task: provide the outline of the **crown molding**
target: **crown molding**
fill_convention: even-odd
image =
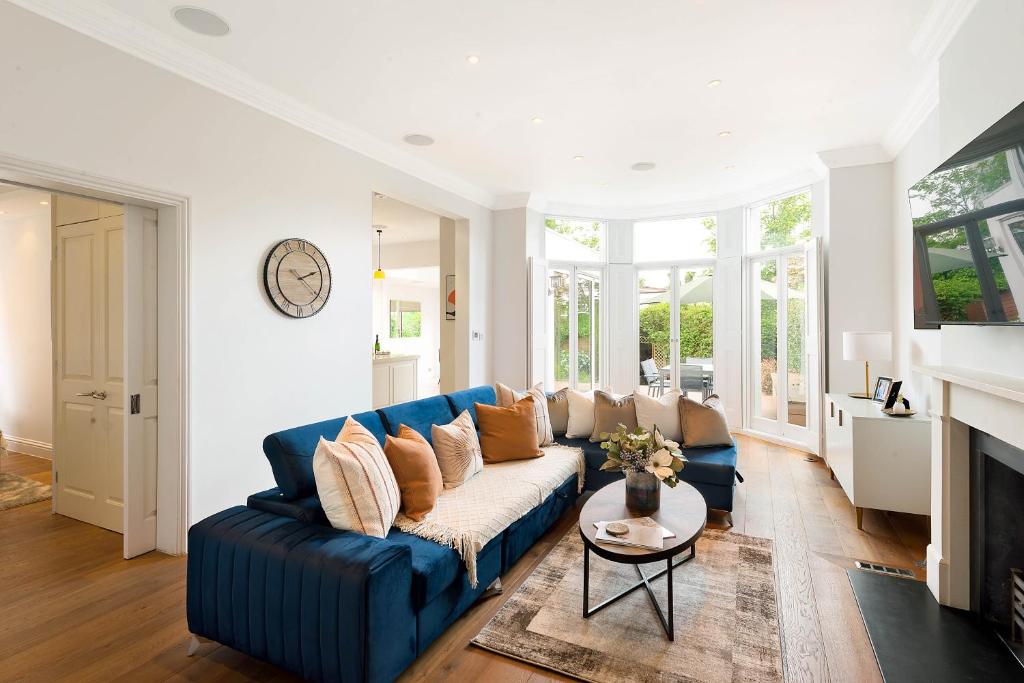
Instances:
[[[257,80],[248,74],[103,3],[78,0],[8,0],[13,4],[140,59],[353,151],[490,209],[496,200],[493,193],[351,125],[337,119]]]
[[[912,54],[925,63],[936,63],[979,0],[938,0],[931,7],[908,46]]]
[[[779,179],[741,191],[703,200],[643,206],[638,205],[614,207],[552,202],[547,204],[546,210],[548,214],[566,217],[608,220],[639,220],[694,216],[714,213],[732,208],[750,205],[800,190],[824,179],[824,175],[810,159],[807,168]]]
[[[934,63],[929,69],[924,79],[915,90],[908,103],[883,136],[882,147],[891,157],[895,157],[903,148],[924,121],[938,105],[939,99],[939,81],[938,64]]]
[[[818,156],[825,168],[830,169],[885,163],[892,161],[893,157],[882,145],[865,145],[861,146],[835,149],[819,152]]]

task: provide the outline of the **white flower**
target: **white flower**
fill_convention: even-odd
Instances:
[[[652,457],[652,462],[655,466],[668,467],[672,464],[673,460],[672,454],[666,448],[662,448],[655,452]]]
[[[674,475],[675,474],[671,467],[664,466],[660,466],[655,468],[654,474],[661,480],[664,480]]]

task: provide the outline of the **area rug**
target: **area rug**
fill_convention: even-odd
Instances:
[[[675,641],[669,642],[643,588],[585,620],[582,616],[583,546],[577,529],[572,528],[471,643],[480,647],[579,679],[603,683],[673,681],[728,683],[739,681],[783,681],[783,671],[771,540],[708,529],[697,543],[695,559],[674,569]],[[591,607],[633,585],[638,580],[634,566],[611,563],[591,553],[590,586]],[[667,606],[664,577],[652,582],[660,605]],[[664,562],[642,566],[647,576],[664,567]]]
[[[0,472],[0,511],[49,499],[51,498],[51,487],[18,475]]]

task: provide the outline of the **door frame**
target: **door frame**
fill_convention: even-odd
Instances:
[[[112,178],[94,175],[55,165],[0,153],[0,177],[6,182],[38,190],[74,195],[123,204],[127,203],[156,209],[158,216],[158,319],[160,328],[172,330],[171,334],[161,335],[158,354],[160,425],[158,432],[157,510],[157,550],[174,555],[185,554],[189,518],[190,408],[190,353],[189,334],[190,302],[189,279],[190,257],[190,199],[186,196],[159,190]]]
[[[608,294],[606,288],[608,278],[605,262],[585,263],[581,262],[547,261],[544,266],[545,286],[546,293],[552,270],[569,271],[569,306],[568,315],[570,328],[569,345],[569,364],[570,372],[567,387],[578,390],[578,292],[577,287],[579,270],[596,272],[602,305],[597,328],[599,349],[597,361],[600,375],[606,374],[608,367],[608,332],[606,323]],[[554,344],[547,345],[545,365],[545,383],[554,386],[555,369],[552,354]],[[608,386],[607,378],[599,376],[594,389],[600,389]],[[545,296],[545,311],[549,305],[548,301],[552,297]],[[593,361],[591,371],[591,385],[595,384],[593,374]],[[554,335],[554,328],[547,331]],[[551,314],[544,318],[553,318]]]

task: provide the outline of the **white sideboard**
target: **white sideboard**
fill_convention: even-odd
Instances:
[[[373,409],[376,409],[396,404],[416,400],[418,392],[418,356],[414,355],[394,355],[374,356],[373,365],[372,391]]]
[[[844,394],[828,393],[825,404],[826,440],[825,462],[857,511],[857,528],[862,528],[863,509],[867,508],[926,515],[930,513],[930,485],[931,465],[930,454],[931,420],[927,415],[919,414],[907,417],[891,417],[881,412],[881,404],[869,400],[852,398]]]

